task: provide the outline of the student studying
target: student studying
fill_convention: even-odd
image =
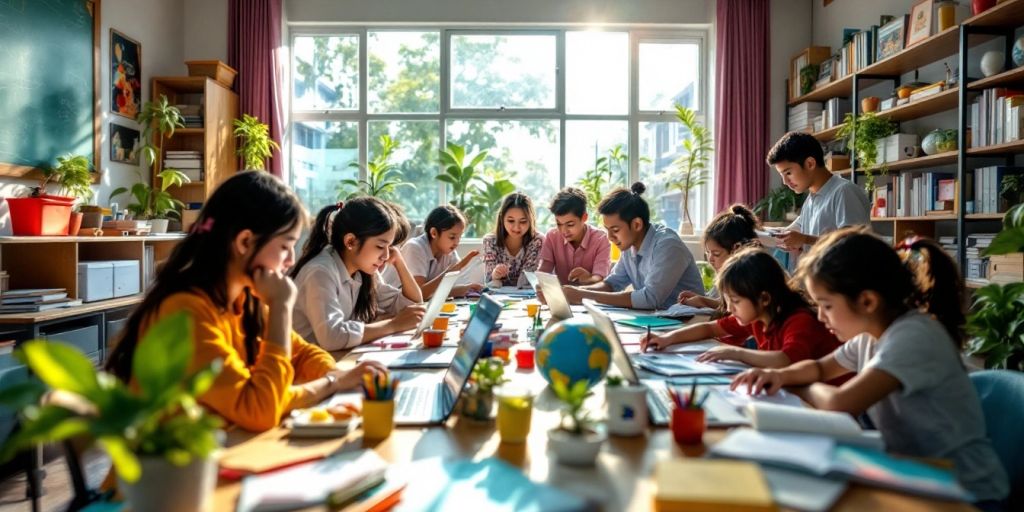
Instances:
[[[423,227],[424,233],[410,240],[401,250],[409,271],[420,288],[424,299],[431,299],[445,273],[463,270],[479,256],[479,251],[471,251],[460,259],[457,249],[466,226],[466,219],[458,209],[451,205],[444,205],[434,209],[428,214]],[[467,292],[479,292],[482,288],[482,284],[475,283],[467,285],[456,285],[450,293],[457,297],[465,296]]]
[[[535,212],[531,199],[523,193],[516,192],[505,196],[498,211],[495,232],[486,235],[482,241],[486,274],[490,287],[496,289],[504,286],[523,287],[529,285],[524,272],[537,270],[543,239],[537,235],[535,223]]]
[[[562,284],[596,284],[608,275],[611,266],[610,255],[610,244],[606,233],[588,224],[587,199],[582,190],[572,187],[567,187],[556,194],[548,207],[555,218],[556,226],[545,235],[540,256],[539,272],[554,273]]]

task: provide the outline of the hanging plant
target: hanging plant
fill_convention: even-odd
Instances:
[[[865,189],[870,196],[874,189],[874,181],[878,155],[876,142],[896,132],[898,126],[888,119],[869,112],[856,116],[848,112],[836,137],[844,140],[847,147],[852,149],[856,156],[857,168],[863,171],[865,175]],[[878,170],[883,174],[887,172],[887,167],[883,164]]]

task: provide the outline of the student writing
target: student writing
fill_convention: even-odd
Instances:
[[[708,262],[716,272],[720,271],[723,264],[730,255],[742,248],[749,246],[759,246],[756,231],[758,224],[756,217],[745,205],[735,204],[725,211],[717,215],[705,229],[702,239],[705,251],[705,256]],[[722,304],[717,285],[713,286],[706,295],[700,295],[688,290],[681,292],[678,297],[679,303],[701,308],[720,308]]]
[[[429,213],[424,224],[424,233],[410,240],[401,251],[411,274],[418,285],[425,299],[430,299],[446,272],[464,270],[478,255],[478,251],[471,251],[460,260],[457,249],[467,224],[464,215],[453,205],[445,205],[436,208]],[[463,296],[470,291],[481,291],[482,284],[474,283],[466,285],[452,287],[451,296]]]

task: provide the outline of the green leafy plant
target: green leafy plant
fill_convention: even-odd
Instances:
[[[589,205],[597,205],[604,196],[610,184],[615,181],[616,172],[624,178],[626,174],[625,167],[628,163],[628,154],[624,152],[621,144],[615,146],[609,150],[607,155],[596,158],[593,168],[587,170],[577,183],[580,188],[586,194]]]
[[[479,360],[472,370],[470,378],[476,392],[488,394],[493,392],[494,388],[510,380],[504,376],[504,367],[502,359],[495,357],[490,357]]]
[[[958,129],[944,129],[942,130],[936,130],[940,133],[936,145],[936,149],[940,152],[956,151],[957,147]]]
[[[464,147],[454,143],[448,143],[446,149],[439,152],[440,161],[444,167],[444,171],[436,176],[437,180],[446,183],[450,188],[450,203],[460,209],[467,217],[470,226],[467,226],[467,234],[478,236],[493,229],[495,213],[503,197],[516,190],[515,186],[501,170],[483,167],[483,163],[488,154],[487,150],[481,151],[466,163],[467,157]]]
[[[1014,205],[1024,203],[1024,175],[1020,174],[1008,175],[1003,177],[1001,182],[1000,195],[1003,200],[1007,201],[1010,205]]]
[[[390,163],[390,159],[394,152],[399,146],[399,142],[386,134],[379,137],[381,148],[376,156],[368,162],[366,179],[348,179],[342,180],[338,187],[339,199],[346,199],[358,196],[372,196],[388,201],[393,200],[397,189],[404,187],[416,188],[413,184],[399,179],[394,165]],[[358,168],[360,164],[353,162],[348,166]]]
[[[185,466],[194,458],[206,458],[220,446],[215,433],[222,421],[205,412],[195,399],[210,388],[221,367],[219,359],[190,375],[188,370],[193,354],[192,321],[185,312],[166,317],[149,329],[137,347],[132,363],[135,382],[130,385],[105,372],[98,372],[77,348],[61,342],[33,340],[17,348],[16,357],[28,366],[38,379],[8,387],[0,392],[0,403],[19,411],[23,427],[11,437],[0,453],[0,460],[8,460],[18,451],[44,443],[62,441],[74,437],[83,437],[97,444],[110,456],[117,474],[126,482],[136,482],[141,474],[139,456],[162,457],[176,466]]]
[[[172,186],[180,186],[191,181],[184,173],[175,169],[166,169],[157,175],[161,184],[159,189],[155,189],[143,181],[135,183],[131,188],[119,187],[111,192],[108,201],[128,191],[135,202],[124,206],[137,219],[148,219],[178,217],[178,209],[184,207],[183,203],[166,191]],[[144,179],[139,172],[140,181]]]
[[[712,150],[712,142],[709,130],[697,120],[696,111],[676,104],[676,117],[689,133],[681,142],[684,153],[673,162],[676,167],[677,171],[666,183],[666,187],[670,190],[675,189],[681,191],[681,207],[684,223],[693,224],[689,211],[690,196],[694,190],[707,183],[709,178],[708,163]]]
[[[807,94],[814,89],[814,85],[818,77],[820,68],[818,64],[809,64],[800,69],[799,73],[801,94]]]
[[[236,153],[242,157],[246,169],[257,170],[265,170],[265,161],[272,156],[274,150],[279,149],[279,145],[270,138],[268,125],[262,122],[257,118],[248,114],[243,114],[242,118],[233,120],[234,135],[240,139],[240,143]]]
[[[777,222],[784,221],[786,214],[793,211],[801,206],[805,198],[804,194],[798,195],[794,191],[787,186],[783,185],[772,190],[763,198],[754,205],[753,212],[766,221],[771,222]]]
[[[54,182],[60,186],[58,195],[67,195],[81,199],[83,202],[87,202],[93,197],[91,164],[88,158],[82,155],[67,155],[57,157],[57,166],[42,169],[43,176],[38,186],[33,189],[32,196],[37,197],[44,193],[47,185]]]
[[[449,185],[451,189],[451,203],[462,211],[467,211],[474,183],[481,179],[477,172],[477,168],[487,156],[488,152],[485,150],[470,158],[469,164],[465,164],[466,156],[465,148],[457,144],[449,142],[444,150],[439,151],[439,159],[444,168],[443,172],[437,175],[436,179]]]
[[[874,172],[877,162],[877,144],[879,140],[895,133],[897,128],[896,124],[891,121],[872,112],[867,112],[857,116],[851,113],[847,113],[843,124],[837,134],[837,138],[842,139],[846,142],[846,147],[851,148],[855,154],[857,167],[865,173],[865,189],[870,194],[874,188]],[[884,163],[879,169],[883,174],[888,171]]]
[[[484,169],[480,179],[470,190],[470,199],[465,213],[473,228],[473,233],[479,236],[489,232],[493,231],[496,220],[496,213],[503,198],[507,195],[515,191],[517,187],[513,184],[503,172],[493,169]]]
[[[606,387],[622,387],[624,380],[621,376],[617,375],[608,375],[605,380]]]
[[[1024,252],[1024,204],[1018,204],[1010,209],[1004,216],[1003,221],[1003,229],[999,232],[985,252],[985,256],[1009,254],[1013,253]]]
[[[977,290],[967,322],[967,332],[972,338],[968,345],[968,354],[985,357],[987,366],[1024,370],[1024,283],[1017,282],[1003,285],[991,284]],[[986,256],[1010,254],[1024,252],[1024,204],[1019,204],[1006,213],[1003,220],[1003,228],[985,251]]]
[[[180,111],[177,107],[170,105],[166,96],[161,94],[159,100],[147,102],[143,105],[142,110],[137,119],[142,128],[142,140],[145,141],[141,149],[144,156],[152,166],[160,155],[163,154],[164,139],[172,137],[176,128],[184,128],[183,118]]]
[[[561,412],[561,419],[558,428],[574,435],[582,435],[591,430],[594,422],[589,413],[584,407],[585,400],[593,394],[588,388],[588,382],[581,379],[570,386],[559,380],[554,380],[551,385],[552,390],[558,399],[562,401],[564,405]]]

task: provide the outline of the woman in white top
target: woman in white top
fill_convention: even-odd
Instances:
[[[420,290],[407,268],[399,250],[393,247],[397,222],[392,209],[376,198],[363,197],[326,207],[319,213],[302,255],[291,273],[299,291],[294,311],[293,327],[302,336],[328,350],[351,348],[390,334],[414,328],[424,315]],[[402,287],[397,288],[381,281],[377,272],[386,264],[393,265],[398,274]]]
[[[466,220],[463,214],[453,205],[444,205],[436,208],[430,212],[425,220],[423,234],[412,239],[403,247],[402,254],[414,279],[419,285],[425,300],[431,298],[445,273],[464,270],[478,255],[479,251],[471,251],[460,260],[457,249],[466,226]],[[466,295],[470,291],[480,292],[484,285],[477,283],[452,287],[451,295],[458,297]]]

